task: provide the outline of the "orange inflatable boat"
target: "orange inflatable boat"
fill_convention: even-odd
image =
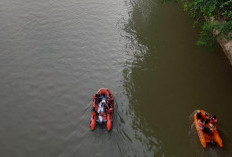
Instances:
[[[94,130],[97,124],[104,125],[106,125],[108,131],[110,131],[112,127],[112,122],[114,107],[114,97],[108,88],[101,88],[93,97],[93,101],[92,105],[91,116],[90,126],[91,130]]]
[[[201,143],[204,149],[205,147],[206,149],[207,144],[211,143],[215,144],[216,143],[221,147],[223,147],[223,143],[218,131],[216,125],[217,120],[216,119],[212,119],[213,116],[212,116],[208,113],[203,110],[197,110],[197,111],[194,115],[194,122],[199,138]]]

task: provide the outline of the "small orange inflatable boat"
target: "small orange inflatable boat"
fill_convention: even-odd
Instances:
[[[114,106],[114,97],[108,88],[101,88],[93,97],[93,101],[92,105],[91,116],[90,126],[91,130],[94,130],[97,124],[104,125],[102,124],[106,125],[108,131],[110,131],[112,127],[112,122]]]
[[[194,122],[199,138],[201,143],[203,147],[203,148],[207,148],[206,147],[208,143],[213,143],[213,144],[217,143],[220,147],[223,147],[223,143],[216,126],[216,122],[217,122],[216,116],[212,116],[208,113],[203,110],[197,110],[197,111],[194,115]]]

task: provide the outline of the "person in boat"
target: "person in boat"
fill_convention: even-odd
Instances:
[[[100,104],[100,94],[95,94],[95,104],[92,109],[91,111],[94,112],[98,117],[98,112],[97,112],[95,107],[99,102]]]
[[[104,93],[101,97],[101,95],[97,93],[95,96],[95,105],[98,105],[98,111],[96,111],[96,107],[95,106],[92,108],[92,112],[95,112],[98,117],[99,115],[99,113],[103,112],[103,108],[101,106],[103,105],[101,104],[105,102],[105,98],[104,100],[105,96]]]
[[[104,108],[106,101],[104,99],[99,103],[98,108],[98,113],[100,114],[102,111],[104,114]]]
[[[212,115],[211,117],[210,115],[210,123],[215,124],[217,123],[217,119],[216,115]]]
[[[101,101],[100,94],[96,94],[95,97],[95,104],[101,103],[99,102]]]
[[[209,127],[213,134],[214,132],[215,130],[216,132],[216,125],[214,125],[218,122],[217,121],[216,115],[211,115],[209,119]]]
[[[201,112],[197,112],[197,116],[196,114],[197,118],[198,119],[203,119],[202,114]]]
[[[197,112],[196,116],[198,120],[198,122],[197,120],[199,128],[203,130],[205,126],[205,123],[203,119],[202,114],[201,112]]]
[[[97,113],[98,112],[97,116],[98,114],[98,120],[97,120],[100,124],[104,122],[104,116],[106,116],[107,108],[108,105],[107,104],[105,100],[104,98],[99,104],[98,109]]]
[[[204,132],[209,135],[212,135],[213,133],[213,131],[211,129],[210,120],[207,118],[205,121],[205,125],[203,129],[203,133]]]
[[[217,123],[217,119],[215,115],[210,115],[209,117],[211,118],[208,118],[209,123],[208,127],[211,133],[212,134],[208,134],[212,137],[214,133],[217,129],[215,124]],[[211,143],[215,145],[216,143],[213,137],[211,140]]]
[[[104,94],[101,96],[100,94],[96,94],[95,97],[95,104],[97,105],[98,103],[98,111],[96,111],[99,115],[100,111],[101,109],[102,111],[102,107],[101,107],[103,102],[104,104],[106,102],[106,98],[107,98],[105,94]],[[94,106],[92,110],[95,111],[95,107]]]
[[[199,119],[198,122],[198,124],[199,128],[203,130],[205,126],[204,120],[203,119]]]
[[[104,94],[103,93],[100,97],[101,101],[105,99],[106,99],[106,95]]]

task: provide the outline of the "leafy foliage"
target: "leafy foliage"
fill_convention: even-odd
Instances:
[[[202,30],[201,30],[199,39],[197,43],[197,45],[202,46],[206,46],[210,47],[214,46],[216,42],[216,38],[220,35],[223,35],[230,38],[228,35],[229,32],[232,32],[232,0],[196,0],[188,1],[184,0],[184,10],[189,12],[190,16],[195,20],[195,24],[201,23],[205,22],[202,26]]]

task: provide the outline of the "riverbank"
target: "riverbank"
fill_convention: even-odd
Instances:
[[[229,60],[231,65],[232,65],[232,40],[229,40],[229,41],[222,37],[219,37],[217,40],[220,45],[222,48],[225,54]]]
[[[195,0],[187,1],[184,0],[184,10],[188,12],[190,16],[194,19],[194,25],[197,24],[201,24],[201,31],[199,35],[199,38],[197,42],[197,45],[201,46],[212,47],[213,48],[217,41],[221,46],[223,50],[228,58],[231,64],[232,64],[232,41],[231,37],[232,31],[232,1],[227,0],[225,1],[216,0],[208,1]]]

